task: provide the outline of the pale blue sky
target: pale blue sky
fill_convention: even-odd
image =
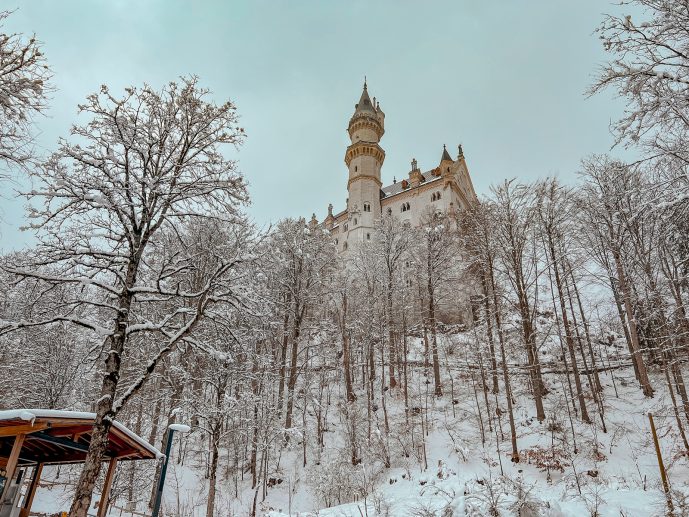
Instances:
[[[251,216],[262,225],[286,216],[324,216],[329,202],[339,211],[345,203],[347,174],[343,158],[348,141],[346,127],[366,74],[371,95],[377,97],[386,115],[386,133],[381,144],[388,154],[383,169],[384,184],[408,174],[410,158],[416,157],[424,171],[437,165],[445,143],[453,155],[461,142],[477,192],[487,194],[490,184],[512,177],[532,180],[552,173],[571,181],[581,158],[590,153],[607,151],[613,143],[607,125],[622,112],[620,103],[605,95],[586,100],[583,92],[606,57],[594,33],[603,12],[615,9],[605,0],[480,1],[338,0],[245,1],[173,0],[4,0],[3,4],[14,1],[18,9],[8,20],[6,30],[36,34],[54,71],[55,92],[48,118],[39,119],[41,147],[48,151],[76,118],[76,105],[103,83],[115,90],[148,82],[157,87],[184,74],[197,74],[219,103],[229,98],[237,104],[248,137],[238,156],[252,194]],[[1,201],[0,250],[17,249],[32,238],[17,229],[23,222],[22,201],[15,200],[4,184],[6,197]]]

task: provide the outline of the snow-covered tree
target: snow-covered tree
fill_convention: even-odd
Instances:
[[[33,138],[34,118],[45,111],[47,104],[47,96],[51,89],[48,82],[51,74],[39,43],[35,36],[27,37],[21,34],[8,34],[3,31],[3,24],[12,12],[0,11],[0,160],[6,165],[28,166],[34,157]]]
[[[127,89],[124,96],[118,99],[104,86],[79,107],[90,119],[86,125],[73,127],[71,140],[61,140],[60,148],[42,167],[30,172],[35,187],[26,195],[32,207],[29,216],[39,241],[31,260],[5,268],[19,279],[30,279],[48,287],[69,284],[83,287],[80,296],[66,299],[52,316],[26,321],[3,323],[1,332],[65,321],[91,331],[93,346],[104,358],[102,385],[96,405],[96,420],[85,465],[78,483],[70,514],[76,517],[85,517],[100,468],[109,429],[116,414],[146,381],[161,359],[185,340],[198,345],[192,338],[195,329],[206,316],[225,304],[238,305],[243,293],[233,291],[235,270],[244,259],[245,250],[209,249],[211,259],[204,269],[204,280],[196,285],[190,279],[199,267],[198,257],[187,247],[182,225],[201,219],[239,227],[246,225],[237,208],[248,199],[244,182],[234,163],[221,153],[223,144],[239,145],[243,136],[233,103],[215,104],[209,101],[209,92],[199,87],[197,79],[191,76],[156,91],[148,86]],[[121,374],[136,336],[146,334],[156,346],[147,363],[127,387],[120,386]],[[179,244],[173,248],[169,246],[170,239]],[[154,305],[164,310],[150,311]]]

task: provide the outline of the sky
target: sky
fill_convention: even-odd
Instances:
[[[608,92],[588,99],[584,92],[607,57],[594,32],[604,13],[617,9],[604,0],[532,0],[519,2],[507,0],[376,0],[60,0],[3,0],[3,8],[17,9],[5,23],[4,32],[35,33],[54,73],[50,112],[38,119],[38,145],[45,154],[55,149],[58,138],[68,136],[70,125],[80,120],[76,106],[105,83],[114,92],[145,83],[158,87],[187,74],[196,74],[218,104],[230,99],[236,104],[248,138],[235,156],[250,186],[251,204],[246,210],[259,225],[266,226],[284,217],[325,217],[330,202],[337,212],[345,207],[347,175],[343,154],[349,142],[346,128],[366,75],[371,96],[376,96],[386,114],[386,132],[380,144],[387,151],[382,173],[384,185],[407,176],[413,157],[424,171],[436,167],[445,143],[453,156],[461,142],[476,191],[487,195],[491,185],[512,177],[529,182],[552,174],[573,183],[582,157],[610,151],[613,141],[608,125],[622,113],[623,105]],[[25,185],[20,177],[16,185],[0,184],[0,252],[31,244],[32,235],[18,230],[24,222],[24,204],[12,191]]]

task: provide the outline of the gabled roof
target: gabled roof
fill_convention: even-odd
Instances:
[[[21,434],[26,435],[19,457],[20,465],[75,463],[83,462],[90,443],[92,428],[96,417],[95,413],[36,409],[20,409],[14,410],[0,411],[0,458],[7,458],[12,448],[15,437]],[[116,458],[121,460],[152,459],[162,457],[161,453],[154,447],[120,423],[115,420],[110,430],[104,459]]]

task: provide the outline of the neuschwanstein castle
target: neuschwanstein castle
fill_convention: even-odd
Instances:
[[[345,252],[373,238],[375,221],[385,215],[394,215],[404,222],[417,226],[427,214],[437,212],[450,213],[472,205],[477,200],[461,146],[455,160],[444,147],[439,163],[423,173],[414,158],[407,178],[384,187],[381,181],[381,170],[385,157],[385,152],[379,144],[384,133],[385,115],[378,102],[370,98],[365,82],[363,91],[348,125],[348,131],[351,142],[345,153],[345,162],[349,171],[347,186],[348,192],[347,207],[342,211],[334,214],[332,204],[328,208],[328,214],[323,223],[333,236],[339,251]]]

